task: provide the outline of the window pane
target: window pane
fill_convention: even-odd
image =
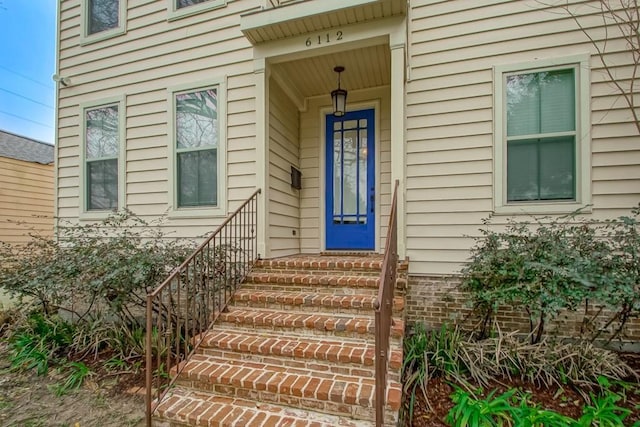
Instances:
[[[367,187],[367,169],[368,163],[367,132],[366,128],[360,131],[359,161],[359,207],[358,214],[362,216],[365,222],[368,208],[367,203],[368,202],[367,198],[368,194]],[[360,120],[361,124],[367,120]]]
[[[176,95],[176,139],[178,148],[218,147],[217,89],[209,89],[201,91]]]
[[[573,69],[540,73],[539,77],[541,109],[541,133],[545,133],[571,131],[575,131],[575,94],[574,71]]]
[[[539,134],[540,113],[539,109],[540,103],[540,96],[536,73],[528,74],[512,75],[507,77],[506,84],[507,122],[507,136]]]
[[[575,144],[573,136],[556,138],[536,139],[520,141],[509,141],[507,148],[507,201],[544,200],[575,200]]]
[[[509,142],[507,146],[507,201],[539,200],[537,140],[527,140],[525,141]]]
[[[333,174],[334,179],[333,182],[333,201],[334,205],[333,212],[335,218],[336,216],[339,222],[342,212],[342,132],[334,132],[333,157],[333,165],[334,169]]]
[[[507,120],[507,136],[528,135],[575,130],[575,92],[574,69],[560,70],[507,76],[506,82]]]
[[[89,29],[88,33],[92,34],[119,27],[119,0],[89,0],[88,7],[88,13],[89,17],[88,22]]]
[[[87,210],[110,210],[117,209],[118,205],[118,163],[117,159],[111,159],[109,160],[104,160],[87,162],[86,168],[87,172]]]
[[[199,206],[217,206],[217,150],[215,149],[178,153],[177,158],[178,190],[178,207]]]
[[[358,156],[357,147],[357,131],[352,130],[343,132],[343,144],[342,148],[343,172],[342,192],[343,198],[342,215],[355,215],[357,212],[357,205],[358,201],[357,190]]]
[[[113,106],[98,108],[86,111],[86,127],[86,158],[89,159],[109,157],[118,157],[119,136],[118,127],[118,106]]]
[[[178,9],[205,2],[210,0],[176,0],[176,9]]]
[[[542,140],[540,147],[540,197],[543,200],[565,199],[575,199],[575,181],[574,177],[575,173],[575,145],[573,136],[563,138],[552,138]]]

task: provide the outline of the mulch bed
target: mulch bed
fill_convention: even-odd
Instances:
[[[497,396],[512,388],[517,388],[531,394],[530,401],[537,404],[546,409],[552,410],[575,419],[581,418],[584,400],[578,392],[569,387],[557,388],[536,387],[531,384],[517,380],[501,379],[484,388],[485,394],[495,389]],[[424,398],[422,393],[418,390],[414,408],[413,421],[404,423],[406,427],[433,427],[448,426],[444,422],[447,413],[454,406],[450,396],[456,391],[445,378],[433,378],[427,383],[428,403]],[[626,392],[626,402],[618,402],[619,406],[628,408],[633,412],[624,421],[630,426],[640,419],[640,411],[635,410],[635,406],[640,404],[640,394],[635,394],[631,392]],[[624,354],[620,356],[640,375],[640,354]]]

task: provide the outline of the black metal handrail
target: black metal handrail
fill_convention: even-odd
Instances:
[[[166,280],[152,292],[147,295],[146,318],[146,424],[151,427],[152,414],[175,381],[190,357],[201,343],[206,332],[224,309],[258,257],[257,246],[257,197],[262,190],[258,189],[209,236],[178,268],[174,269]]]
[[[390,334],[393,321],[392,317],[393,309],[394,291],[396,284],[398,258],[397,243],[397,192],[400,181],[396,180],[394,187],[383,261],[377,298],[374,304],[375,311],[375,391],[376,427],[384,426],[388,367],[390,343]]]

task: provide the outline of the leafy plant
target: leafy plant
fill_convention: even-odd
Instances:
[[[556,412],[541,408],[537,405],[530,402],[527,395],[525,395],[520,398],[520,402],[519,406],[515,407],[512,412],[513,424],[514,427],[567,427],[575,424],[575,420],[569,417],[564,416]]]
[[[73,337],[74,329],[72,325],[56,316],[47,318],[40,313],[36,312],[27,316],[10,337],[9,342],[11,368],[15,370],[30,370],[35,369],[38,375],[46,374],[51,363],[55,363],[62,350],[71,344]]]
[[[483,427],[511,425],[511,415],[514,409],[510,403],[518,389],[512,389],[507,391],[499,396],[495,396],[496,390],[491,391],[486,398],[482,399],[477,398],[474,394],[457,387],[452,397],[454,405],[448,413],[445,420],[450,425],[456,427]],[[479,394],[483,390],[478,390]]]
[[[420,390],[427,402],[426,383],[428,379],[428,367],[429,365],[426,352],[428,339],[426,329],[424,323],[416,323],[413,334],[404,339],[404,359],[402,369],[405,396],[408,396],[408,415],[407,419],[413,419],[413,415],[417,390]],[[404,411],[402,415],[404,417]]]
[[[59,370],[64,371],[68,371],[68,374],[63,382],[55,384],[52,388],[56,396],[61,396],[72,390],[78,389],[84,382],[86,378],[87,378],[93,374],[89,368],[83,362],[68,362]]]
[[[603,395],[594,396],[592,393],[591,398],[592,403],[583,407],[583,415],[578,421],[579,425],[585,427],[593,426],[604,427],[614,427],[624,425],[624,420],[631,412],[630,410],[616,405],[622,398],[616,393],[606,390]]]

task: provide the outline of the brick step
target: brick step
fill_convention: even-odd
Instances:
[[[375,352],[375,344],[357,341],[318,339],[296,336],[269,336],[237,331],[215,329],[205,334],[198,351],[203,354],[212,356],[225,360],[247,360],[256,362],[317,371],[374,378],[375,374],[374,360]],[[396,345],[391,347],[388,374],[391,380],[399,381],[400,370],[402,363],[402,349]]]
[[[283,290],[290,292],[309,292],[321,294],[332,294],[339,293],[345,295],[353,295],[357,294],[366,295],[377,295],[379,284],[379,276],[362,276],[340,275],[337,273],[319,275],[310,273],[302,274],[281,273],[269,272],[259,272],[253,271],[247,277],[246,281],[242,284],[242,289],[275,290],[273,291]]]
[[[302,310],[306,312],[317,312],[321,311],[335,313],[357,313],[370,314],[374,309],[374,304],[377,299],[376,295],[349,295],[323,294],[304,292],[266,291],[242,289],[234,295],[234,306],[268,308],[284,310]],[[397,296],[394,300],[394,312],[401,312],[404,308],[404,298]]]
[[[263,427],[289,426],[294,427],[332,427],[336,426],[355,427],[371,427],[371,422],[355,420],[349,420],[342,417],[255,401],[192,391],[178,387],[171,390],[170,394],[157,408],[155,416],[171,423],[172,426],[201,426],[220,427],[224,426]]]
[[[375,418],[374,394],[375,388],[375,379],[336,374],[244,361],[224,360],[196,353],[186,364],[179,376],[177,382],[180,386],[222,394],[233,397],[286,405],[302,409],[322,411],[333,415],[348,416],[354,419],[371,420]],[[399,410],[401,398],[401,384],[390,380],[387,391],[387,407],[391,413]]]
[[[286,331],[309,335],[348,337],[359,339],[367,339],[373,342],[375,335],[375,324],[373,316],[354,316],[319,313],[285,312],[275,310],[231,307],[228,312],[221,313],[219,319],[221,329],[227,325],[252,329],[269,330]],[[391,337],[393,342],[399,343],[403,336],[404,330],[404,321],[394,318],[394,324],[391,328]]]
[[[303,256],[303,255],[291,257],[260,260],[256,263],[255,268],[261,270],[272,272],[296,272],[300,274],[330,274],[339,271],[349,275],[366,276],[379,276],[381,271],[383,259],[381,255],[375,254],[367,256],[341,256],[337,255]]]

